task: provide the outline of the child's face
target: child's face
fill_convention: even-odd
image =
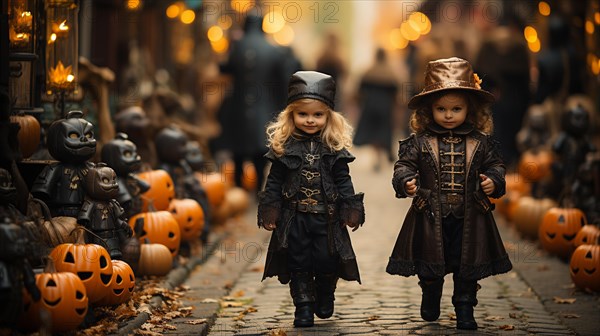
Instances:
[[[320,101],[312,99],[303,103],[299,104],[293,112],[293,120],[296,127],[308,134],[314,134],[322,130],[325,126],[327,122],[327,106]]]
[[[444,95],[432,103],[432,112],[434,121],[439,125],[447,129],[453,129],[463,124],[467,116],[467,102],[463,94],[456,93],[451,92]]]

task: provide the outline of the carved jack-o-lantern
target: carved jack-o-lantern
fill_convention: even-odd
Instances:
[[[573,240],[578,232],[587,222],[585,215],[581,210],[574,208],[560,208],[556,207],[548,210],[544,216],[538,232],[540,242],[544,249],[563,258],[568,258],[574,249]]]
[[[581,229],[577,234],[573,242],[574,246],[577,247],[585,244],[596,245],[600,244],[600,230],[597,226],[592,224],[589,224],[582,227]]]
[[[41,295],[41,299],[37,302],[33,302],[28,294],[24,295],[24,309],[23,313],[19,319],[19,328],[25,331],[33,331],[37,329],[41,326],[41,315],[45,312],[50,318],[52,332],[64,332],[75,329],[83,322],[88,310],[88,299],[85,286],[78,276],[69,272],[49,272],[36,275],[36,285],[40,291]]]
[[[174,257],[178,254],[181,240],[181,231],[177,222],[170,212],[166,211],[158,211],[154,212],[147,212],[136,215],[129,219],[129,223],[132,228],[133,229],[138,218],[144,218],[144,223],[143,228],[138,238],[140,239],[140,243],[148,242],[161,244],[166,246]]]
[[[197,201],[190,199],[174,199],[170,205],[168,211],[170,211],[178,223],[181,231],[181,240],[188,241],[197,240],[200,236],[205,222],[204,213]]]
[[[173,181],[170,175],[164,170],[157,169],[151,171],[139,173],[138,177],[146,182],[150,185],[150,189],[142,195],[142,211],[146,212],[150,210],[150,203],[155,210],[166,210],[171,202],[175,197],[175,189]]]
[[[106,201],[117,198],[119,190],[116,174],[113,169],[100,162],[96,167],[90,168],[85,178],[85,183],[87,195],[93,199],[98,200]]]
[[[109,290],[113,273],[113,268],[112,261],[108,252],[104,247],[96,244],[68,243],[56,246],[51,252],[50,257],[54,263],[57,270],[61,272],[70,272],[78,275],[87,289],[87,294],[90,302],[94,303],[104,297]]]
[[[131,267],[126,262],[119,260],[113,260],[113,275],[109,293],[96,304],[101,305],[117,305],[126,302],[130,299],[135,288],[135,275]]]
[[[577,287],[584,289],[589,289],[595,291],[600,291],[600,245],[589,245],[585,244],[576,248],[571,258],[570,265],[570,272],[571,278]]]
[[[137,147],[133,142],[129,140],[127,135],[123,133],[118,133],[113,140],[107,143],[102,147],[101,156],[102,161],[104,162],[115,171],[117,175],[122,177],[139,170],[141,163],[141,158],[137,152]]]
[[[82,118],[83,114],[81,111],[70,111],[65,119],[60,119],[53,122],[48,129],[47,136],[47,146],[50,154],[56,159],[62,162],[73,163],[82,163],[93,157],[96,151],[96,141],[93,130],[93,124]]]

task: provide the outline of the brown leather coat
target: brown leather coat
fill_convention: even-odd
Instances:
[[[440,208],[438,134],[429,130],[400,141],[399,160],[395,163],[392,183],[398,198],[408,197],[405,191],[405,182],[418,175],[419,190],[406,217],[386,269],[388,273],[406,276],[417,275],[428,278],[445,276],[444,252]],[[465,211],[459,276],[465,279],[477,280],[492,275],[508,272],[512,266],[504,247],[492,214],[493,206],[480,188],[480,180],[477,174],[484,174],[494,181],[495,190],[491,197],[498,198],[505,193],[505,167],[489,136],[467,126],[466,131],[466,182],[464,200]]]

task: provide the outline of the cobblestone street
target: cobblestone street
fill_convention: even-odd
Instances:
[[[514,239],[507,228],[501,225],[501,231],[515,268],[509,273],[484,279],[478,294],[479,303],[474,314],[480,328],[476,332],[456,331],[454,313],[451,298],[453,285],[451,275],[445,278],[441,317],[436,323],[423,322],[419,312],[421,293],[416,277],[407,278],[386,274],[385,267],[409,204],[408,200],[395,200],[390,183],[392,172],[391,164],[386,164],[378,175],[372,172],[372,157],[367,149],[355,149],[357,161],[350,166],[356,190],[365,192],[367,222],[362,228],[351,234],[361,273],[363,283],[339,281],[336,293],[335,312],[332,318],[324,320],[315,318],[315,327],[299,329],[292,327],[294,309],[287,286],[281,285],[274,277],[261,282],[269,233],[255,227],[255,209],[251,209],[246,217],[237,222],[239,239],[225,244],[203,266],[196,269],[185,283],[191,289],[184,302],[196,308],[188,320],[206,317],[210,309],[221,308],[215,318],[208,317],[209,335],[397,335],[414,334],[429,335],[484,334],[528,335],[532,334],[563,335],[577,334],[573,329],[563,322],[564,317],[582,317],[580,321],[573,319],[574,323],[593,323],[578,334],[591,334],[598,330],[598,303],[597,296],[582,293],[591,310],[567,316],[562,310],[562,318],[545,306],[544,301],[525,280],[518,270],[549,269],[534,246]],[[198,334],[199,327],[174,320],[178,328],[170,334]],[[545,281],[553,282],[555,287],[568,285],[568,276],[556,279],[549,270]]]

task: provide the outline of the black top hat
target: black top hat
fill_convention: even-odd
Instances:
[[[288,88],[288,96],[287,103],[288,105],[294,101],[305,98],[310,98],[320,100],[332,109],[334,109],[334,102],[336,90],[336,86],[335,82],[331,76],[323,73],[312,71],[298,71],[291,76]]]

